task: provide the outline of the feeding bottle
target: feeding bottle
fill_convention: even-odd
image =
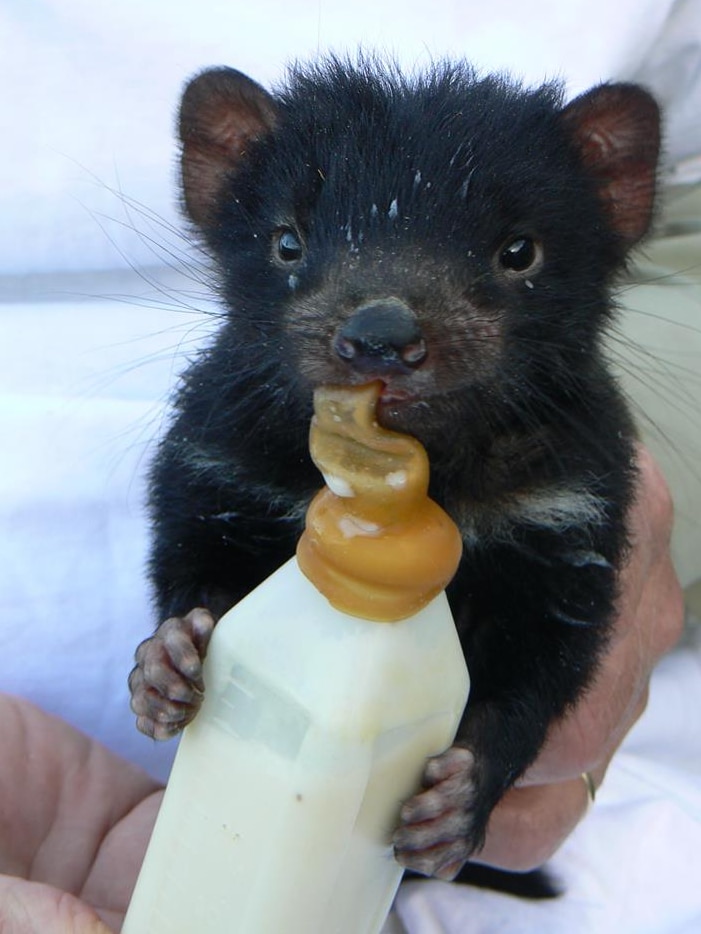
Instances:
[[[452,743],[467,697],[469,679],[444,590],[460,562],[459,530],[428,496],[428,459],[416,439],[380,428],[374,416],[380,384],[356,388],[324,387],[316,391],[309,449],[327,484],[312,502],[296,555],[230,611],[216,625],[204,667],[205,695],[201,710],[184,732],[122,934],[374,934],[381,929],[402,876],[390,843],[402,803],[418,790],[426,759],[445,750]]]

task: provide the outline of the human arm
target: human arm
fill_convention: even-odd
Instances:
[[[597,788],[602,782],[612,756],[646,706],[650,676],[657,661],[676,644],[682,632],[684,612],[682,592],[673,567],[669,549],[673,512],[671,497],[663,475],[646,448],[638,448],[638,494],[630,516],[631,551],[620,577],[618,613],[611,641],[593,685],[573,710],[551,727],[543,751],[515,787],[508,792],[492,813],[484,847],[476,858],[479,862],[519,872],[541,865],[558,849],[587,811],[590,803],[582,774],[589,772]]]

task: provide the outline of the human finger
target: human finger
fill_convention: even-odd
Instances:
[[[114,934],[92,908],[74,896],[50,886],[9,876],[0,876],[0,930],[5,934]]]

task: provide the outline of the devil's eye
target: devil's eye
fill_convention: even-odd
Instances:
[[[498,257],[499,264],[502,269],[517,273],[531,272],[535,266],[539,264],[542,254],[542,250],[539,244],[532,237],[522,236],[509,241],[501,250]]]
[[[304,251],[303,244],[295,231],[290,228],[283,228],[277,231],[274,237],[274,246],[277,259],[285,263],[291,263],[299,261],[303,257]]]

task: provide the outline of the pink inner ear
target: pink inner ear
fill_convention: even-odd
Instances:
[[[601,197],[613,229],[623,241],[625,248],[629,248],[645,234],[650,224],[654,203],[657,166],[660,145],[659,110],[653,98],[641,88],[634,85],[612,84],[598,87],[576,99],[563,111],[563,119],[581,154],[584,166],[598,183]]]
[[[630,248],[645,235],[651,223],[654,204],[656,175],[654,171],[650,172],[646,167],[631,166],[629,172],[612,181],[605,187],[604,192],[608,200],[608,209],[615,222],[613,227]]]
[[[183,144],[182,161],[183,194],[189,215],[196,224],[205,226],[212,221],[226,178],[235,171],[252,142],[270,133],[276,123],[276,112],[274,100],[267,92],[245,76],[231,69],[216,69],[205,72],[190,83],[184,94],[180,114],[180,137]]]

